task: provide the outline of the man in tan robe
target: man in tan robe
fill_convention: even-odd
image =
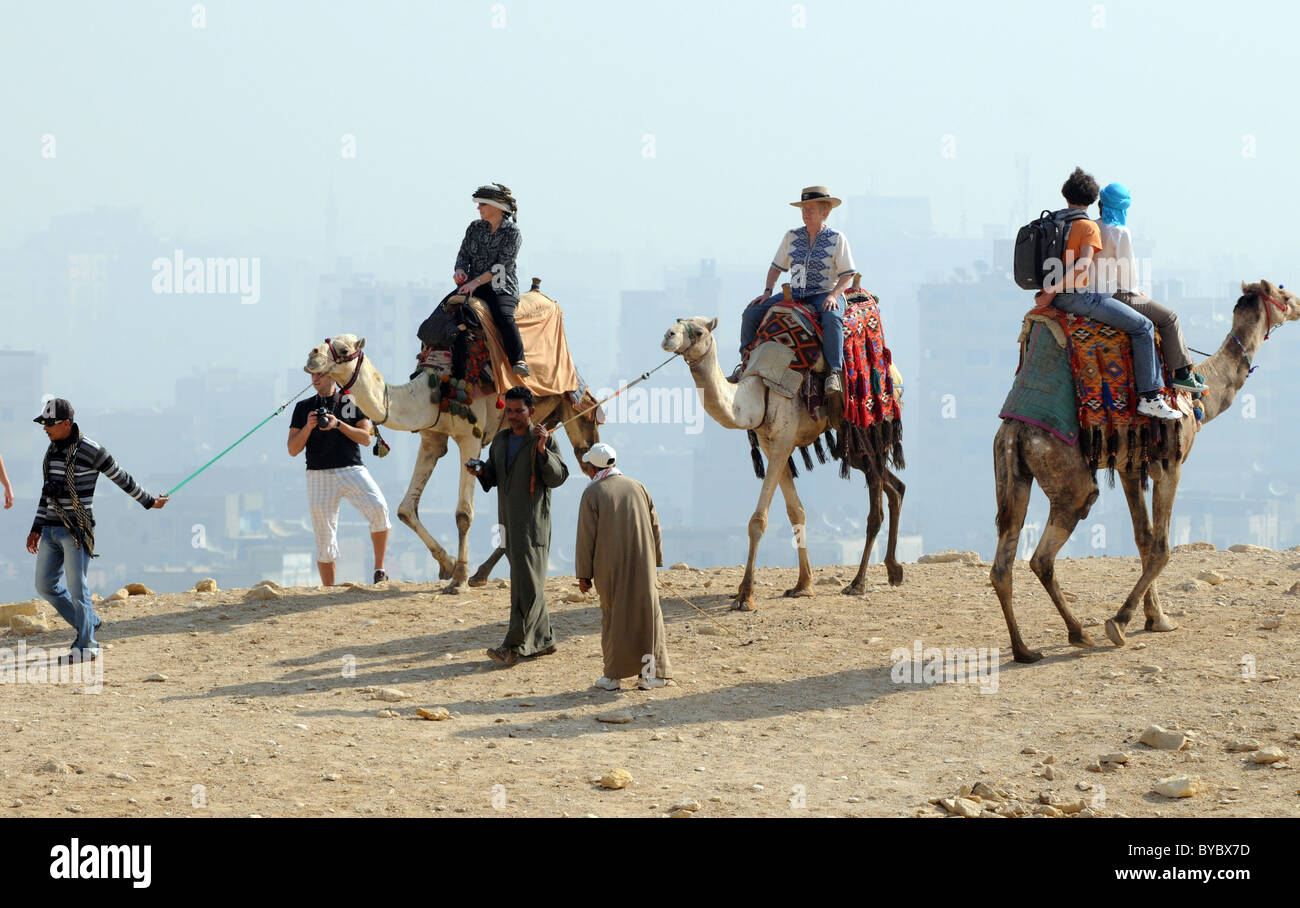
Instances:
[[[605,690],[619,690],[621,678],[638,676],[638,687],[645,690],[662,687],[673,674],[665,643],[664,625],[657,592],[655,566],[662,566],[661,534],[653,501],[643,484],[623,475],[615,465],[615,450],[607,444],[597,443],[583,457],[582,469],[592,481],[582,495],[577,535],[575,574],[584,593],[594,584],[600,596],[602,616],[601,639],[605,673],[595,684]]]

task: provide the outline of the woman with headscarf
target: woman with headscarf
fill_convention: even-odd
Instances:
[[[1114,297],[1149,319],[1160,336],[1163,358],[1174,374],[1173,387],[1191,391],[1203,391],[1208,388],[1196,378],[1192,368],[1192,361],[1175,312],[1138,291],[1139,274],[1130,231],[1126,222],[1132,195],[1122,183],[1110,183],[1101,192],[1098,200],[1101,216],[1096,220],[1101,234],[1102,248],[1093,259],[1096,291],[1112,293]]]
[[[480,217],[467,228],[456,260],[454,278],[457,293],[476,296],[485,302],[499,331],[506,356],[516,374],[527,377],[531,372],[525,360],[520,334],[514,320],[514,312],[519,300],[519,286],[516,271],[516,259],[521,243],[521,235],[517,225],[517,202],[507,187],[497,182],[478,187],[473,196]]]

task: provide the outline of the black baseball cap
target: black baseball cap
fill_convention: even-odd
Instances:
[[[60,398],[52,398],[46,401],[42,414],[33,419],[34,422],[49,425],[68,420],[74,420],[74,409],[68,400]]]

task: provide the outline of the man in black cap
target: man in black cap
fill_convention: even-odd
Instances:
[[[27,539],[27,551],[37,555],[36,589],[77,632],[66,661],[93,661],[100,653],[94,634],[101,622],[91,602],[86,573],[94,551],[92,500],[98,476],[101,472],[147,509],[164,508],[168,496],[151,496],[117,465],[106,449],[80,433],[71,404],[63,398],[48,399],[42,413],[33,421],[42,424],[50,442],[42,463],[43,488],[32,530]]]

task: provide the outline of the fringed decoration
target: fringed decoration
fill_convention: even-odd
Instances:
[[[792,478],[798,478],[799,474],[792,454],[788,459],[787,463],[790,474]]]
[[[800,450],[805,468],[805,470],[809,472],[813,470],[813,462],[807,446],[803,446]]]
[[[761,451],[759,447],[757,436],[753,430],[749,430],[748,435],[751,446],[751,458],[753,463],[753,467],[756,477],[761,480],[765,478],[765,470]]]
[[[813,448],[820,463],[825,464],[827,461],[827,456],[822,444],[822,440],[820,436],[813,441]]]
[[[826,440],[830,456],[834,459],[840,459],[842,455],[839,442],[831,429],[827,428],[823,436]]]

